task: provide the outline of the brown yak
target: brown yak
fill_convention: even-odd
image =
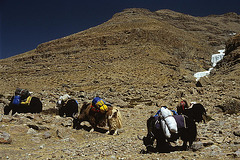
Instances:
[[[114,107],[108,106],[108,110],[107,112],[103,114],[92,110],[92,104],[90,103],[84,102],[84,103],[80,111],[80,114],[76,114],[74,117],[73,124],[73,128],[77,129],[80,128],[81,128],[81,122],[85,121],[89,122],[92,128],[90,131],[91,132],[92,132],[98,128],[96,127],[105,127],[106,125],[110,128],[109,129],[106,133],[115,135],[118,134],[118,129],[122,128],[122,118],[120,112],[120,110],[116,107]]]

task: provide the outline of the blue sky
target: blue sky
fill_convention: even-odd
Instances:
[[[46,42],[69,35],[76,33],[103,23],[110,19],[114,14],[120,12],[124,9],[129,8],[145,8],[154,11],[162,9],[167,9],[195,16],[206,16],[211,14],[215,14],[217,15],[229,12],[235,12],[240,15],[240,0],[217,0],[219,1],[211,0],[154,0],[0,0],[0,59],[23,53],[31,50],[35,48],[40,44]]]

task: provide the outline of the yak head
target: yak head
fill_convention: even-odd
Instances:
[[[109,109],[107,114],[109,115],[107,116],[109,125],[117,127],[118,129],[122,128],[122,117],[120,111],[117,107],[111,107],[111,109]]]
[[[108,119],[117,118],[118,110],[117,108],[113,107],[109,107],[109,112],[108,110],[107,115]]]
[[[142,137],[144,138],[140,138],[138,135],[138,139],[142,140],[144,145],[145,145],[147,151],[142,150],[141,153],[148,153],[155,152],[154,145],[153,147],[154,139],[155,139],[152,135],[148,134],[149,135]]]
[[[77,114],[73,114],[72,118],[73,116],[73,127],[74,129],[78,129],[81,128],[80,123],[80,121],[78,117],[79,115],[79,113],[75,113]]]
[[[154,129],[155,119],[152,115],[147,121],[147,129],[148,131],[147,136],[142,137],[144,138],[141,138],[138,136],[139,139],[143,141],[143,143],[145,146],[147,150],[147,152],[154,152],[154,147],[153,145],[154,141],[156,138],[154,134]]]

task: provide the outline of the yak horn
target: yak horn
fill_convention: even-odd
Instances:
[[[140,138],[138,134],[137,136],[139,140],[143,140],[143,138]]]
[[[73,112],[72,117],[75,119],[77,119],[79,115],[77,114],[79,113],[75,113],[75,115]]]
[[[204,115],[202,115],[202,120],[203,118],[204,124],[207,120],[207,117],[204,113]]]

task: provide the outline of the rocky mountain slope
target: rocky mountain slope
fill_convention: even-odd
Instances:
[[[218,49],[223,49],[225,40],[229,38],[230,34],[239,32],[239,16],[233,13],[217,16],[199,17],[195,17],[167,10],[162,10],[153,12],[143,9],[128,9],[116,14],[110,20],[100,25],[72,35],[41,44],[34,50],[1,61],[1,73],[2,77],[1,82],[2,86],[10,86],[12,90],[17,86],[30,89],[36,91],[55,88],[63,84],[67,84],[79,90],[83,90],[97,88],[101,87],[106,88],[111,84],[118,89],[117,85],[127,84],[137,86],[145,86],[147,81],[150,86],[156,85],[161,86],[170,81],[176,81],[183,76],[191,76],[197,71],[205,70],[209,68],[211,64],[210,59],[212,54],[216,53]]]
[[[0,132],[9,133],[13,142],[9,144],[0,144],[0,157],[4,159],[160,159],[223,159],[240,158],[240,130],[239,126],[240,122],[239,108],[240,104],[239,67],[239,48],[240,16],[234,13],[227,13],[223,15],[212,15],[205,17],[196,17],[168,10],[152,11],[134,8],[125,10],[116,14],[108,21],[100,25],[72,35],[41,44],[34,50],[12,57],[0,60],[0,70],[1,74],[0,81],[0,113],[3,113],[3,106],[7,104],[17,87],[26,88],[42,100],[44,112],[39,115],[27,114],[17,114],[13,116],[0,116]],[[145,149],[141,141],[137,139],[137,135],[146,135],[146,121],[149,116],[157,111],[162,104],[174,109],[182,98],[191,101],[201,102],[206,108],[210,118],[206,124],[198,124],[198,138],[194,145],[194,151],[177,151],[170,153],[139,154],[141,150]],[[90,101],[94,96],[98,95],[114,105],[119,106],[123,117],[123,128],[117,136],[106,135],[99,132],[89,133],[85,130],[72,130],[72,118],[59,118],[54,111],[57,98],[66,92],[79,101],[79,108],[84,101]],[[211,67],[211,55],[226,47],[226,56],[214,69],[210,76],[199,79],[203,87],[196,87],[196,82],[193,76],[195,72],[207,70]]]

